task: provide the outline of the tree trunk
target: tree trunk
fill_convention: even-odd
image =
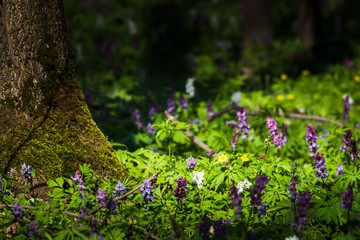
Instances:
[[[258,46],[264,46],[268,44],[272,40],[273,36],[273,31],[271,11],[271,4],[270,0],[244,0],[243,4],[244,8],[244,28],[243,51],[253,47]]]
[[[298,0],[298,24],[299,28],[298,32],[300,40],[302,41],[305,46],[306,50],[310,55],[312,49],[316,43],[320,30],[320,13],[319,4],[318,0]]]
[[[116,157],[109,143],[93,121],[80,89],[75,74],[74,61],[67,33],[62,0],[0,0],[1,13],[0,30],[0,155],[0,172],[7,173],[11,167],[18,168],[23,163],[30,165],[42,179],[47,179],[76,171],[79,164],[88,163],[94,169],[103,174],[110,174],[114,177],[122,178],[126,174]]]

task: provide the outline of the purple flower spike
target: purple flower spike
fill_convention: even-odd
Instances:
[[[22,166],[21,171],[22,175],[23,173],[24,178],[28,180],[30,182],[32,181],[31,172],[30,166],[29,166],[24,163]]]
[[[291,197],[291,201],[294,202],[295,202],[295,201],[298,197],[298,193],[296,193],[296,184],[298,184],[298,182],[293,179],[291,179],[291,184],[288,185],[288,187]]]
[[[199,229],[199,234],[202,240],[210,240],[209,232],[210,228],[210,225],[204,221],[201,222],[197,224],[197,228]]]
[[[119,197],[118,196],[123,194],[127,192],[126,190],[120,181],[119,180],[113,192],[113,194],[115,197]]]
[[[286,132],[279,131],[277,128],[277,124],[275,120],[272,118],[268,117],[266,121],[267,127],[268,125],[268,130],[270,131],[273,142],[277,147],[279,150],[281,146],[284,146],[287,141],[287,139]],[[286,126],[285,124],[284,131],[286,130],[287,132]]]
[[[306,132],[307,130],[306,136],[306,140],[308,141],[309,147],[310,155],[313,159],[315,156],[315,154],[320,146],[320,144],[316,143],[318,137],[314,128],[311,124],[308,124],[307,127]]]
[[[40,234],[40,233],[36,227],[36,225],[34,221],[33,221],[29,223],[28,228],[28,236],[32,236],[35,235]]]
[[[179,103],[181,108],[183,109],[187,109],[188,107],[188,99],[186,97],[185,98],[181,92],[179,99]]]
[[[155,129],[152,125],[151,123],[148,123],[146,130],[147,130],[147,134],[150,135],[155,133]]]
[[[152,202],[154,202],[156,199],[155,194],[152,193],[151,183],[149,183],[149,181],[145,179],[143,183],[142,183],[140,187],[140,191],[142,195],[143,200],[145,204]],[[146,210],[149,210],[149,207],[146,206]]]
[[[352,202],[354,201],[353,190],[353,185],[349,185],[348,187],[348,191],[343,193],[342,194],[342,198],[344,202],[339,205],[341,206],[339,207],[344,208],[348,210],[351,210],[352,208]]]
[[[340,176],[338,175],[343,175],[343,165],[341,164],[339,164],[336,171],[336,177]]]
[[[105,204],[104,199],[107,195],[107,193],[99,187],[98,190],[96,200],[98,202],[101,204]]]
[[[187,163],[187,167],[191,170],[193,170],[196,166],[196,159],[190,155],[189,160],[188,158],[186,165]]]
[[[323,179],[327,179],[327,170],[325,165],[325,161],[323,157],[323,154],[317,153],[316,152],[313,163],[314,165],[317,179],[321,178]]]
[[[81,179],[81,174],[80,176],[79,171],[76,171],[75,175],[76,176],[72,177],[71,176],[72,182],[77,181]]]
[[[171,97],[167,99],[167,111],[170,113],[174,112],[176,110],[175,99],[174,97]]]
[[[20,218],[22,215],[22,207],[20,207],[19,203],[16,203],[13,208],[12,212],[15,218]]]
[[[240,213],[242,212],[241,203],[242,205],[242,195],[239,191],[236,186],[233,185],[232,187],[231,185],[229,197],[232,199],[230,206],[232,208],[236,207],[235,214],[236,218],[238,218]]]
[[[241,133],[241,137],[244,139],[248,135],[250,130],[250,126],[246,121],[247,118],[246,113],[243,107],[239,107],[237,112],[237,116],[239,124],[238,125],[238,129],[239,129]]]
[[[349,130],[346,130],[344,133],[344,137],[342,139],[343,144],[340,148],[340,149],[342,152],[346,152],[347,148],[349,148],[351,139],[352,137],[352,132],[349,128]]]
[[[304,224],[305,224],[309,217],[307,216],[307,212],[311,205],[310,204],[311,197],[307,191],[306,192],[299,196],[298,207],[295,212],[296,217],[297,219],[297,223],[295,223],[297,226],[297,232],[300,232],[301,229]]]
[[[262,202],[261,198],[263,194],[263,192],[266,187],[266,185],[270,180],[266,175],[262,175],[264,176],[256,177],[256,181],[255,184],[253,188],[250,188],[250,193],[251,201],[250,199],[251,205],[252,203],[254,207],[261,206]]]
[[[181,178],[179,178],[176,184],[175,190],[172,194],[176,197],[176,199],[180,204],[184,197],[186,197],[187,187],[187,183],[185,179]]]
[[[137,127],[137,129],[139,129],[143,126],[140,119],[141,117],[140,110],[135,108],[132,108],[131,111],[131,118],[134,122]]]
[[[349,121],[349,112],[351,108],[350,99],[349,95],[348,97],[347,95],[343,100],[344,107],[343,114],[343,122],[345,123]]]
[[[266,210],[267,212],[265,203],[262,203],[261,206],[258,211],[258,219],[260,219],[261,215],[266,216]]]

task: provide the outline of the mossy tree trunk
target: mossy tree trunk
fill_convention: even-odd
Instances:
[[[0,169],[3,174],[13,167],[19,169],[20,165],[25,162],[37,171],[37,175],[42,175],[44,180],[78,170],[78,164],[87,163],[100,172],[120,178],[125,175],[125,171],[118,161],[112,149],[110,144],[95,124],[86,105],[75,75],[74,61],[67,33],[62,0],[0,0],[1,13],[0,32]]]

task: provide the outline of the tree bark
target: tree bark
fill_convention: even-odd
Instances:
[[[304,44],[307,51],[311,54],[312,49],[317,42],[320,31],[320,17],[319,0],[298,0],[298,27],[299,25],[298,34],[300,39]]]
[[[244,28],[243,51],[253,47],[258,46],[266,46],[273,38],[273,31],[271,11],[271,4],[270,0],[244,0],[243,4],[244,8]]]
[[[67,33],[62,0],[0,0],[0,94],[0,171],[5,174],[12,167],[18,168],[23,163],[29,164],[36,171],[37,175],[43,175],[43,179],[48,179],[76,171],[79,164],[88,163],[94,169],[104,174],[110,174],[114,177],[122,178],[126,174],[115,155],[110,144],[95,124],[86,105],[75,74],[74,59]]]

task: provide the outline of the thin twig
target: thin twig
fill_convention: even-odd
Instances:
[[[296,119],[314,121],[325,122],[332,123],[339,127],[343,127],[343,124],[337,122],[336,123],[334,119],[326,118],[321,116],[317,116],[309,115],[298,113],[290,113],[286,114],[282,112],[277,113],[279,114],[274,113],[270,113],[270,115],[277,115],[281,117],[287,117],[292,119]],[[223,114],[227,112],[237,108],[238,107],[235,103],[231,103],[231,104],[215,113],[207,118],[206,121],[210,122],[219,117]],[[254,112],[247,111],[247,115],[250,116],[260,116],[264,115],[262,113]]]
[[[208,156],[211,157],[216,154],[216,151],[215,151],[208,146],[193,135],[192,133],[185,129],[180,130],[191,140],[202,149],[206,152],[207,152]],[[167,118],[172,122],[175,123],[179,121],[173,116],[169,113],[166,110],[164,113]]]

